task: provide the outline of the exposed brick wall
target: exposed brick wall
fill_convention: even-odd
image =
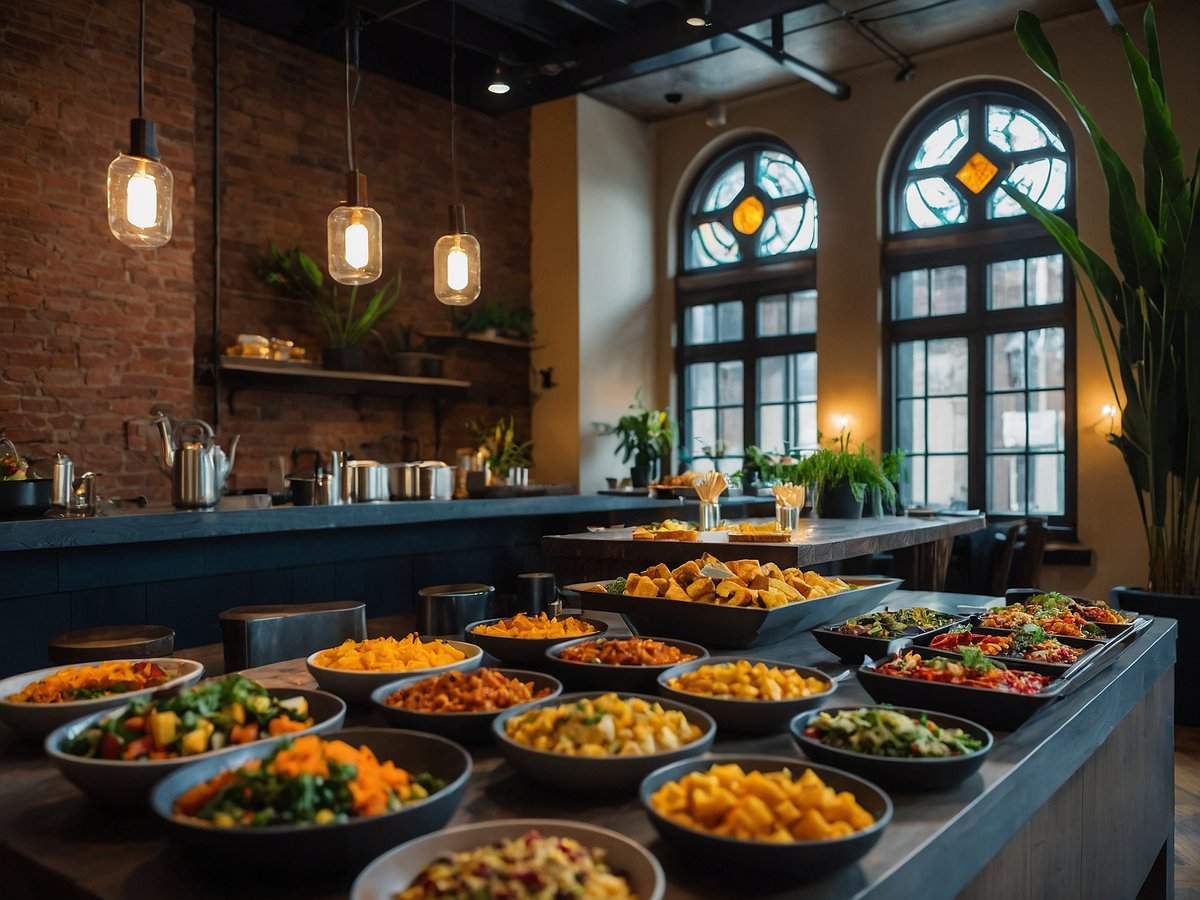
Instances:
[[[130,251],[110,237],[105,218],[104,171],[127,139],[128,119],[136,114],[136,0],[29,4],[0,0],[0,426],[32,453],[66,449],[81,467],[102,471],[105,495],[140,493],[165,500],[169,484],[158,471],[141,420],[156,405],[179,417],[213,418],[212,390],[194,383],[194,372],[210,365],[212,306],[212,20],[208,7],[169,0],[149,4],[147,32],[147,115],[159,122],[162,155],[175,177],[174,238],[159,251]],[[292,338],[316,353],[322,343],[319,324],[309,308],[276,296],[258,279],[258,260],[270,242],[300,246],[320,262],[324,258],[325,217],[342,198],[345,167],[342,64],[226,21],[221,23],[221,348],[247,332]],[[432,298],[432,245],[445,230],[450,178],[447,102],[368,73],[354,115],[359,167],[369,176],[371,203],[384,219],[385,278],[402,269],[402,298],[389,322],[444,329],[450,314]],[[358,456],[395,456],[402,431],[417,436],[427,457],[433,453],[434,421],[430,402],[247,390],[237,395],[234,412],[221,398],[220,439],[242,433],[235,473],[240,487],[265,485],[268,460],[298,446],[347,447]],[[483,245],[484,299],[508,296],[525,303],[529,295],[528,115],[492,118],[459,108],[458,163],[469,225]],[[468,440],[467,420],[492,421],[511,412],[529,433],[528,354],[461,344],[450,347],[446,375],[471,380],[476,387],[443,411],[442,459]],[[388,361],[373,347],[372,368],[387,371]]]

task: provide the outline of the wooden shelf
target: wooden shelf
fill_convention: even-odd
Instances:
[[[436,331],[422,333],[428,339],[466,341],[522,349],[535,349],[535,345],[529,340],[500,337],[490,337],[477,333],[465,335],[457,332],[447,332]]]
[[[230,408],[233,394],[242,389],[257,389],[340,394],[438,398],[461,393],[470,387],[470,382],[456,379],[401,376],[369,372],[348,372],[323,369],[314,365],[253,359],[222,357],[220,361],[221,382],[230,392]]]

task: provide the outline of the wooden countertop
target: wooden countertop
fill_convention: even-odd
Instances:
[[[1161,828],[1170,829],[1170,722],[1159,715],[1164,698],[1157,690],[1174,665],[1174,622],[1158,619],[1105,669],[1065,698],[1054,701],[1014,733],[1002,734],[981,772],[954,788],[927,794],[893,793],[896,815],[877,845],[858,863],[802,888],[805,898],[951,896],[969,884],[1037,811],[1052,802],[1060,788],[1101,751],[1110,735],[1139,710],[1150,718],[1137,720],[1138,765],[1122,770],[1120,779],[1085,788],[1084,807],[1116,821],[1134,813],[1103,806],[1137,800],[1137,816],[1119,834],[1123,857],[1094,866],[1075,842],[1108,833],[1091,821],[1078,820],[1079,833],[1058,833],[1084,874],[1063,896],[1103,896],[1103,885],[1135,856],[1133,841],[1162,842]],[[0,865],[7,897],[137,899],[160,896],[186,900],[214,897],[322,900],[346,897],[350,879],[329,883],[239,885],[224,877],[217,859],[208,875],[197,873],[171,852],[152,819],[138,815],[114,816],[89,804],[44,758],[39,747],[24,743],[0,727]],[[475,769],[463,803],[451,824],[514,816],[573,818],[610,827],[643,843],[661,860],[669,878],[667,898],[750,896],[736,876],[724,883],[704,877],[660,841],[634,797],[576,798],[533,784],[513,772],[490,746],[472,746]],[[831,673],[843,670],[807,633],[753,652],[762,657],[811,664]],[[801,761],[789,737],[779,734],[764,737],[718,736],[713,751],[774,754]],[[900,591],[889,598],[891,606],[926,605],[952,609],[959,603],[980,603],[977,596]],[[290,661],[249,672],[269,685],[312,685],[302,661]],[[842,683],[831,702],[838,705],[870,702],[855,679]],[[1055,855],[1054,839],[1017,850],[1023,866]],[[1024,872],[1006,864],[993,897],[1006,896],[1003,885]],[[776,892],[754,890],[755,898],[796,897],[796,884]],[[355,710],[348,724],[378,724],[372,713]]]

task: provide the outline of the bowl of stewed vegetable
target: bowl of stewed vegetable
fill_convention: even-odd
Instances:
[[[221,865],[254,876],[293,870],[307,875],[353,871],[397,844],[444,827],[460,804],[472,769],[471,757],[460,745],[438,736],[396,729],[354,728],[249,745],[223,756],[201,760],[164,778],[151,792],[151,807],[163,824],[168,838],[199,866]]]
[[[974,774],[982,765],[994,742],[991,732],[977,723],[944,713],[884,705],[825,709],[802,714],[793,719],[790,728],[797,746],[811,759],[849,771],[889,788],[907,791],[932,790],[953,786]]]
[[[633,790],[646,774],[667,763],[704,753],[713,742],[717,723],[704,711],[673,700],[648,695],[612,693],[572,693],[499,715],[491,725],[501,753],[520,774],[560,790],[583,793]]]
[[[94,800],[113,805],[143,805],[153,784],[170,773],[206,756],[226,753],[257,741],[336,729],[342,726],[347,705],[327,692],[292,688],[269,689],[241,675],[234,673],[186,688],[169,697],[138,697],[121,708],[102,711],[66,724],[48,735],[44,744],[47,755],[69,781]]]

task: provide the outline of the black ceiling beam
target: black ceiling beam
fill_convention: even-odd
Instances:
[[[548,0],[554,5],[581,17],[614,33],[619,33],[629,30],[632,26],[632,20],[623,4],[609,0]]]
[[[562,42],[562,23],[544,13],[545,6],[534,0],[505,0],[499,3],[488,0],[455,0],[459,6],[501,27],[512,30],[547,47],[559,47]]]
[[[851,92],[849,85],[822,71],[804,62],[786,51],[778,50],[749,35],[739,31],[731,31],[729,35],[772,59],[790,72],[824,90],[839,100],[847,100]]]
[[[445,48],[448,55],[450,44],[450,12],[448,4],[427,3],[406,9],[399,15],[391,16],[384,12],[377,20],[368,8],[364,21],[364,34],[375,32],[379,35],[377,43],[381,47],[390,41],[400,42],[406,30],[437,40]],[[468,12],[457,16],[455,24],[455,42],[459,49],[473,51],[494,61],[501,57],[518,59],[545,52],[545,46],[540,42],[534,43],[523,36],[496,26],[490,22]]]

